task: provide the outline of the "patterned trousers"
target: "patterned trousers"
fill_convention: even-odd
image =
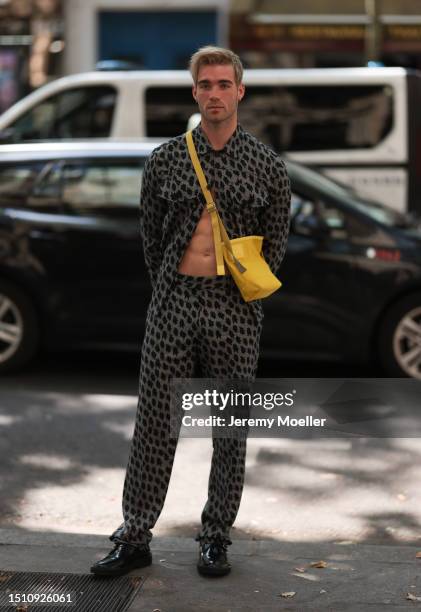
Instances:
[[[196,277],[178,274],[169,297],[158,313],[149,307],[141,358],[138,407],[126,474],[122,502],[124,522],[109,538],[115,542],[128,542],[139,547],[149,543],[152,537],[151,531],[160,515],[166,497],[178,439],[170,438],[170,384],[172,378],[192,378],[198,365],[204,378],[233,379],[253,381],[256,375],[262,321],[244,301],[230,276]],[[237,516],[243,489],[246,452],[246,437],[234,438],[220,438],[213,436],[213,450],[208,489],[208,498],[201,516],[202,527],[195,540],[204,542],[220,539],[230,545],[229,532]]]

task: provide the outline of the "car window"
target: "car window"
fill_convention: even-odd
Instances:
[[[42,171],[45,166],[45,162],[32,162],[30,163],[17,163],[0,165],[0,205],[5,207],[22,206],[26,206],[27,201]]]
[[[134,214],[138,211],[143,163],[136,160],[125,163],[93,160],[95,161],[68,162],[64,165],[62,177],[62,204],[65,212],[80,215],[97,215],[111,217],[119,217]]]
[[[11,126],[9,139],[14,142],[55,139],[82,138],[93,138],[110,137],[112,122],[116,101],[116,90],[110,86],[90,86],[82,88],[72,89],[50,97],[39,103],[15,121]]]

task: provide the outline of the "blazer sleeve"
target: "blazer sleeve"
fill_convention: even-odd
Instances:
[[[270,174],[269,193],[270,202],[268,207],[265,208],[261,221],[264,239],[263,242],[263,254],[273,273],[277,273],[286,251],[290,220],[290,208],[291,196],[290,181],[287,173],[285,164],[280,157],[276,157]]]
[[[158,195],[158,177],[156,156],[154,151],[144,165],[140,198],[140,232],[142,240],[145,263],[151,280],[152,287],[154,287],[156,282],[163,256],[161,245],[162,231],[163,221],[166,213],[164,201]]]

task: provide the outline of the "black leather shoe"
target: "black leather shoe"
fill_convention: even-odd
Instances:
[[[215,542],[201,543],[199,549],[199,559],[197,566],[198,571],[201,575],[208,576],[222,576],[228,574],[231,570],[231,566],[227,558],[227,545],[222,542],[214,541]]]
[[[141,568],[151,565],[152,561],[152,556],[149,547],[139,548],[127,543],[117,543],[112,551],[105,557],[101,560],[95,563],[90,569],[93,574],[101,576],[118,576],[123,575],[136,568]]]

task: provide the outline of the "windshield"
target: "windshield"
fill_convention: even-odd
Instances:
[[[379,222],[392,227],[398,227],[403,228],[412,227],[417,224],[416,220],[409,215],[404,214],[372,201],[360,200],[350,200],[348,204],[361,211],[367,213],[370,217]]]
[[[350,194],[354,195],[355,193],[352,188],[347,186],[324,175],[320,172],[318,172],[305,166],[286,161],[288,172],[291,178],[296,178],[299,183],[305,183],[334,197],[344,198],[348,199]]]
[[[417,218],[413,215],[401,213],[373,200],[364,199],[351,187],[330,178],[321,173],[306,167],[287,161],[288,171],[292,179],[296,179],[299,184],[306,184],[330,197],[339,199],[348,206],[366,214],[374,220],[390,227],[409,228],[421,228],[421,219]]]

